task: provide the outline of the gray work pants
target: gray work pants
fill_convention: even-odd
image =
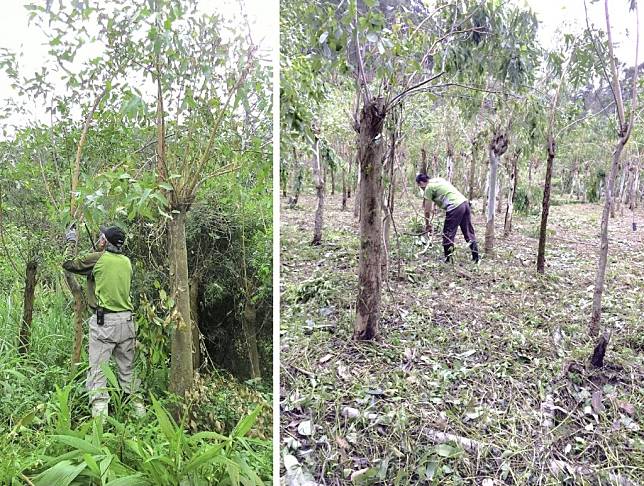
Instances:
[[[109,401],[109,395],[106,390],[107,380],[101,368],[102,364],[108,362],[112,356],[116,364],[118,381],[121,387],[125,393],[131,394],[137,391],[139,383],[134,377],[134,368],[133,370],[136,337],[135,328],[131,312],[108,313],[104,313],[104,325],[100,326],[97,324],[96,315],[91,316],[89,324],[89,368],[86,385],[90,398],[90,404],[97,400]]]

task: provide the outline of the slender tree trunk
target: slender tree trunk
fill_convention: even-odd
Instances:
[[[193,368],[194,371],[198,370],[201,366],[202,361],[201,350],[201,344],[200,340],[201,334],[199,327],[199,280],[194,277],[190,279],[189,289],[190,307],[192,327],[192,346]]]
[[[483,194],[482,215],[485,216],[487,215],[487,210],[489,203],[490,176],[490,172],[488,167],[486,174],[485,182],[482,184],[484,188]],[[487,167],[491,166],[488,159]]]
[[[329,169],[331,176],[331,196],[335,195],[335,171],[333,168],[329,168]]]
[[[384,218],[383,237],[383,255],[381,261],[381,268],[382,280],[387,282],[388,278],[389,248],[391,224],[391,216],[393,213],[394,208],[395,180],[394,163],[396,140],[396,129],[395,127],[390,136],[390,150],[388,159],[389,179],[389,186],[386,201],[386,210]]]
[[[635,166],[635,170],[634,181],[631,187],[630,196],[629,209],[632,210],[637,209],[638,205],[639,179],[640,172],[639,169],[639,159],[638,162]]]
[[[380,316],[381,288],[381,279],[380,262],[382,255],[381,199],[382,195],[382,130],[385,116],[384,98],[377,98],[370,101],[363,107],[360,117],[358,144],[358,156],[361,178],[360,209],[361,213],[360,226],[360,235],[361,241],[359,259],[358,291],[356,307],[356,318],[353,337],[359,340],[370,340],[377,335]]]
[[[448,140],[447,147],[447,160],[446,175],[447,173],[446,179],[451,183],[453,179],[454,169],[454,154],[453,147]]]
[[[424,225],[424,229],[427,233],[431,232],[431,218],[432,202],[423,198]],[[428,173],[427,153],[424,147],[421,150],[421,160],[418,169],[418,173],[427,175]]]
[[[471,151],[471,158],[469,172],[469,185],[468,198],[470,201],[474,199],[475,189],[475,181],[476,159],[476,145],[473,141]]]
[[[548,141],[546,173],[544,185],[544,190],[542,206],[542,213],[539,237],[539,242],[537,260],[537,272],[541,274],[545,273],[545,251],[547,227],[547,223],[549,212],[550,202],[551,182],[554,158],[555,158],[556,148],[555,142],[551,134]]]
[[[194,375],[192,355],[192,335],[189,288],[187,252],[185,226],[186,218],[186,210],[185,205],[180,205],[169,222],[169,247],[168,256],[170,263],[170,277],[171,291],[175,301],[174,324],[171,339],[171,346],[170,391],[182,397],[192,388],[194,381]]]
[[[256,332],[256,309],[251,300],[250,299],[246,299],[244,307],[243,322],[243,330],[248,348],[248,354],[251,371],[251,379],[261,378],[261,373]]]
[[[421,160],[418,169],[418,173],[427,175],[427,154],[425,148],[421,148]]]
[[[357,176],[356,187],[354,193],[355,196],[354,201],[354,217],[360,221],[361,217],[360,211],[361,209],[361,204],[362,174],[362,169],[360,165],[361,163],[359,154],[357,154],[356,166],[357,168]],[[358,145],[360,142],[358,139]]]
[[[293,156],[296,163],[296,171],[294,180],[293,195],[289,202],[289,207],[292,209],[296,207],[298,202],[301,189],[302,185],[304,168],[303,169],[303,164],[299,161],[295,147],[293,147]]]
[[[496,210],[497,214],[501,214],[503,209],[503,193],[505,189],[505,187],[503,187],[503,183],[504,179],[500,173],[500,170],[497,174],[498,178],[497,186],[498,188],[497,195]]]
[[[315,180],[316,184],[317,202],[314,225],[314,236],[311,245],[320,245],[322,240],[323,211],[324,207],[324,181],[323,177],[320,157],[319,138],[315,137],[314,154],[314,168],[313,166]]]
[[[29,261],[26,266],[25,279],[25,286],[23,296],[23,313],[19,338],[18,354],[27,355],[30,346],[35,290],[37,278],[37,262],[33,261]]]
[[[346,176],[346,172],[344,168],[341,169],[342,185],[342,205],[341,209],[344,211],[347,207],[347,187]]]
[[[65,270],[65,279],[71,291],[74,301],[74,342],[72,354],[72,367],[73,369],[80,360],[83,340],[83,324],[86,305],[84,300],[82,288],[73,274]],[[82,212],[79,216],[79,209],[77,205],[77,195],[80,176],[80,168],[82,152],[86,141],[90,123],[99,104],[106,92],[107,88],[104,88],[96,97],[94,103],[86,116],[80,138],[77,147],[74,168],[72,173],[70,211],[73,220],[77,222],[77,228],[80,224],[82,219]],[[77,252],[77,247],[75,244],[73,254],[75,256]]]
[[[496,193],[496,186],[497,174],[500,157],[507,151],[508,145],[508,140],[506,135],[502,133],[496,133],[493,138],[489,146],[490,174],[489,181],[490,179],[489,189],[487,215],[487,220],[485,238],[485,253],[494,256],[494,228]]]
[[[608,231],[609,215],[612,197],[612,190],[616,176],[620,156],[627,140],[620,138],[613,153],[613,157],[610,174],[606,186],[606,196],[602,216],[601,225],[600,248],[593,298],[592,314],[589,329],[590,336],[596,337],[599,333],[599,326],[601,318],[601,304],[604,287],[605,275],[608,252]]]
[[[504,237],[508,237],[511,233],[512,227],[513,205],[517,187],[518,174],[517,167],[518,155],[516,152],[512,159],[511,172],[507,202],[506,212],[504,224]]]

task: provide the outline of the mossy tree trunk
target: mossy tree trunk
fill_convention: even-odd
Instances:
[[[360,201],[360,244],[358,282],[358,291],[356,307],[356,318],[353,337],[358,340],[371,340],[378,334],[378,327],[380,316],[381,284],[382,232],[381,200],[382,196],[382,154],[384,147],[382,131],[385,114],[385,104],[383,98],[376,98],[367,102],[361,111],[359,124],[358,155],[361,179]]]

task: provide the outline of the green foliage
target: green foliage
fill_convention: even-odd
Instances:
[[[518,213],[526,215],[535,214],[539,214],[541,210],[541,206],[543,198],[543,189],[540,187],[535,185],[529,186],[519,184],[516,191],[515,196],[514,208]]]

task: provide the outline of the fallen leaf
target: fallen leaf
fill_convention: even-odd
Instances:
[[[312,435],[312,424],[310,420],[306,420],[308,421],[304,421],[299,424],[297,429],[298,433],[299,434],[303,436],[308,436]]]
[[[327,354],[321,358],[320,358],[319,362],[320,364],[324,364],[325,363],[331,359],[332,359],[333,355],[329,353],[330,354]]]

